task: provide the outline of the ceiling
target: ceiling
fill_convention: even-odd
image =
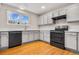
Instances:
[[[52,8],[52,10],[57,8],[67,6],[73,4],[71,3],[7,3],[7,4],[12,6],[15,7],[16,7],[22,10],[26,10],[32,12],[36,14],[40,14],[39,15],[46,12],[50,11]]]

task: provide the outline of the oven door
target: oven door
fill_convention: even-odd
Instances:
[[[49,42],[55,42],[60,44],[64,44],[64,32],[62,31],[51,31],[50,33],[50,37],[51,41]]]

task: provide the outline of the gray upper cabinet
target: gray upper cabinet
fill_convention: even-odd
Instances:
[[[66,13],[67,9],[65,8],[61,8],[57,11],[59,11],[59,16],[67,14]]]
[[[50,12],[46,15],[48,15],[47,18],[48,18],[47,21],[48,24],[52,24],[53,22],[52,18],[54,14],[53,12]]]
[[[77,33],[72,32],[74,33],[70,32],[66,32],[65,35],[65,47],[69,49],[77,50]]]
[[[58,10],[54,10],[53,13],[53,17],[55,17],[59,16],[59,10],[57,9]]]
[[[61,9],[57,9],[53,11],[51,11],[40,16],[39,23],[39,25],[52,24],[53,24],[53,22],[52,18],[55,17],[63,15],[65,15],[67,10],[65,9],[67,8],[59,8]]]
[[[42,14],[39,18],[39,25],[43,25],[44,23],[43,16]]]
[[[53,23],[52,16],[52,12],[50,12],[45,14],[44,14],[40,16],[39,23],[39,25],[51,24]]]
[[[67,22],[70,22],[79,21],[79,5],[77,4],[73,5],[67,10]]]
[[[43,16],[43,20],[44,24],[47,24],[48,16],[48,14],[44,14]]]

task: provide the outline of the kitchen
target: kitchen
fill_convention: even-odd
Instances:
[[[78,20],[79,22],[79,16],[78,18],[79,13],[78,12],[79,8],[79,4],[71,3],[67,4],[69,3],[64,3],[56,4],[58,3],[54,4],[55,3],[46,4],[46,6],[49,5],[49,6],[52,5],[50,8],[50,11],[48,8],[48,11],[44,11],[46,10],[45,8],[47,7],[43,6],[42,5],[43,10],[43,11],[36,9],[38,10],[35,10],[33,11],[37,11],[36,13],[28,11],[22,8],[20,8],[21,10],[17,10],[20,9],[17,7],[21,4],[11,4],[7,3],[9,4],[2,4],[4,3],[0,4],[0,10],[1,8],[0,12],[1,16],[0,25],[1,23],[0,28],[1,28],[0,31],[0,50],[3,50],[18,46],[24,44],[34,41],[43,41],[48,43],[49,44],[61,49],[63,48],[67,50],[72,51],[75,53],[78,53],[79,49],[79,24]],[[11,24],[8,19],[10,18],[7,17],[9,13],[11,13],[12,12],[19,12],[20,14],[22,13],[24,15],[28,15],[30,20],[29,20],[28,24],[26,23],[22,24],[18,23],[17,24],[13,23]],[[59,40],[60,38],[60,42],[63,41],[62,42],[64,43],[60,43],[56,40]],[[39,11],[41,11],[38,15],[37,12]],[[31,3],[28,3],[28,5],[31,5]],[[38,4],[37,5],[41,5],[40,3]],[[62,32],[63,33],[58,33],[58,32]],[[55,40],[55,41],[52,40],[56,39]],[[22,3],[21,5],[23,5]],[[33,5],[35,6],[35,5],[37,4]],[[34,7],[32,8],[34,9]]]

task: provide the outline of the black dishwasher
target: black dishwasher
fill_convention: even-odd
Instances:
[[[22,32],[20,31],[10,31],[9,34],[9,48],[10,48],[21,45],[22,43]]]

